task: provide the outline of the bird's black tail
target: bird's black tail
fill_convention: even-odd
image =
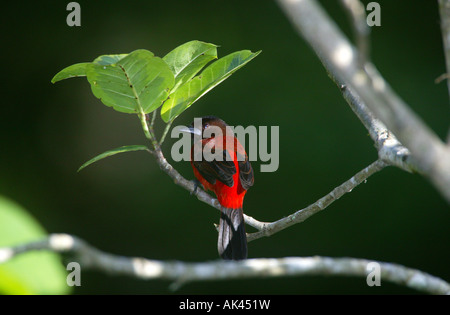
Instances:
[[[239,260],[247,258],[247,241],[245,229],[245,226],[242,209],[230,209],[222,209],[219,227],[218,250],[221,257],[226,260]]]

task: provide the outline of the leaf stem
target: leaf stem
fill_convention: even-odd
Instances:
[[[153,126],[152,124],[148,125],[147,118],[146,114],[144,113],[142,109],[141,110],[138,114],[144,133],[146,137],[152,144],[155,150],[158,150],[159,148],[158,142],[155,137],[153,130]]]
[[[152,116],[151,125],[150,123],[150,127],[152,130],[155,122],[156,115],[156,111],[153,111]]]
[[[159,143],[160,147],[162,145],[171,127],[173,120],[172,120],[168,122],[166,126],[162,136]]]

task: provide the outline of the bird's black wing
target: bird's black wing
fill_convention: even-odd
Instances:
[[[215,161],[217,160],[209,161],[204,160],[200,161],[193,161],[192,163],[203,177],[211,184],[214,185],[217,179],[218,180],[231,188],[234,184],[233,175],[236,174],[236,169],[235,165],[227,151],[223,149],[223,161]]]
[[[246,153],[244,159],[244,160],[239,159],[240,156],[238,154],[238,164],[240,173],[239,174],[241,185],[245,190],[248,190],[254,183],[254,175],[252,167],[247,155]]]

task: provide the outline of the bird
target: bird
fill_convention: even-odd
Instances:
[[[201,127],[194,122],[188,127],[183,128],[182,131],[191,133],[193,141],[191,152],[191,165],[197,182],[203,186],[204,190],[214,192],[221,206],[221,211],[218,229],[218,251],[221,258],[225,260],[240,260],[248,258],[247,240],[243,212],[243,201],[247,191],[254,183],[254,172],[246,152],[229,125],[221,119],[215,116],[203,116],[201,120]]]

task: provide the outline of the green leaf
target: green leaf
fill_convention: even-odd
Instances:
[[[93,62],[94,63],[100,65],[109,65],[117,63],[119,61],[128,55],[129,54],[114,54],[112,55],[103,55],[96,58]]]
[[[102,65],[95,63],[86,65],[86,74],[94,95],[98,98],[106,105],[111,107],[117,111],[127,113],[138,113],[142,111],[145,113],[149,113],[158,108],[165,100],[174,84],[174,76],[168,65],[160,58],[153,55],[150,51],[144,50],[137,50],[119,60],[117,63]]]
[[[86,76],[86,66],[91,63],[79,63],[67,67],[62,70],[55,75],[50,82],[54,83],[69,78]],[[124,58],[128,54],[116,54],[114,55],[103,55],[96,58],[93,63],[100,65],[107,65],[115,63]]]
[[[124,146],[114,149],[105,152],[91,159],[82,165],[78,170],[78,172],[80,171],[91,164],[92,164],[98,161],[107,157],[115,155],[120,153],[127,152],[143,150],[149,150],[147,146],[141,145],[130,145],[128,146]]]
[[[49,252],[32,252],[20,255],[7,262],[0,265],[0,294],[66,294],[70,292],[70,288],[66,283],[67,272],[61,263],[59,255]],[[32,217],[20,206],[7,198],[0,196],[0,247],[8,247],[42,239],[48,234],[45,231],[36,220]]]
[[[248,50],[242,50],[228,55],[216,61],[203,70],[200,74],[177,89],[166,101],[161,109],[161,117],[166,122],[172,121],[174,119],[209,91],[229,77],[229,76],[242,67],[258,55],[261,51],[254,53]]]
[[[54,83],[68,78],[86,76],[86,66],[90,63],[78,63],[73,65],[72,65],[65,68],[59,72],[52,78],[51,82]]]
[[[167,54],[163,59],[168,65],[174,74],[175,78],[175,83],[171,93],[172,93],[180,86],[195,76],[206,64],[212,60],[217,59],[217,45],[194,40],[181,45],[176,48]]]

